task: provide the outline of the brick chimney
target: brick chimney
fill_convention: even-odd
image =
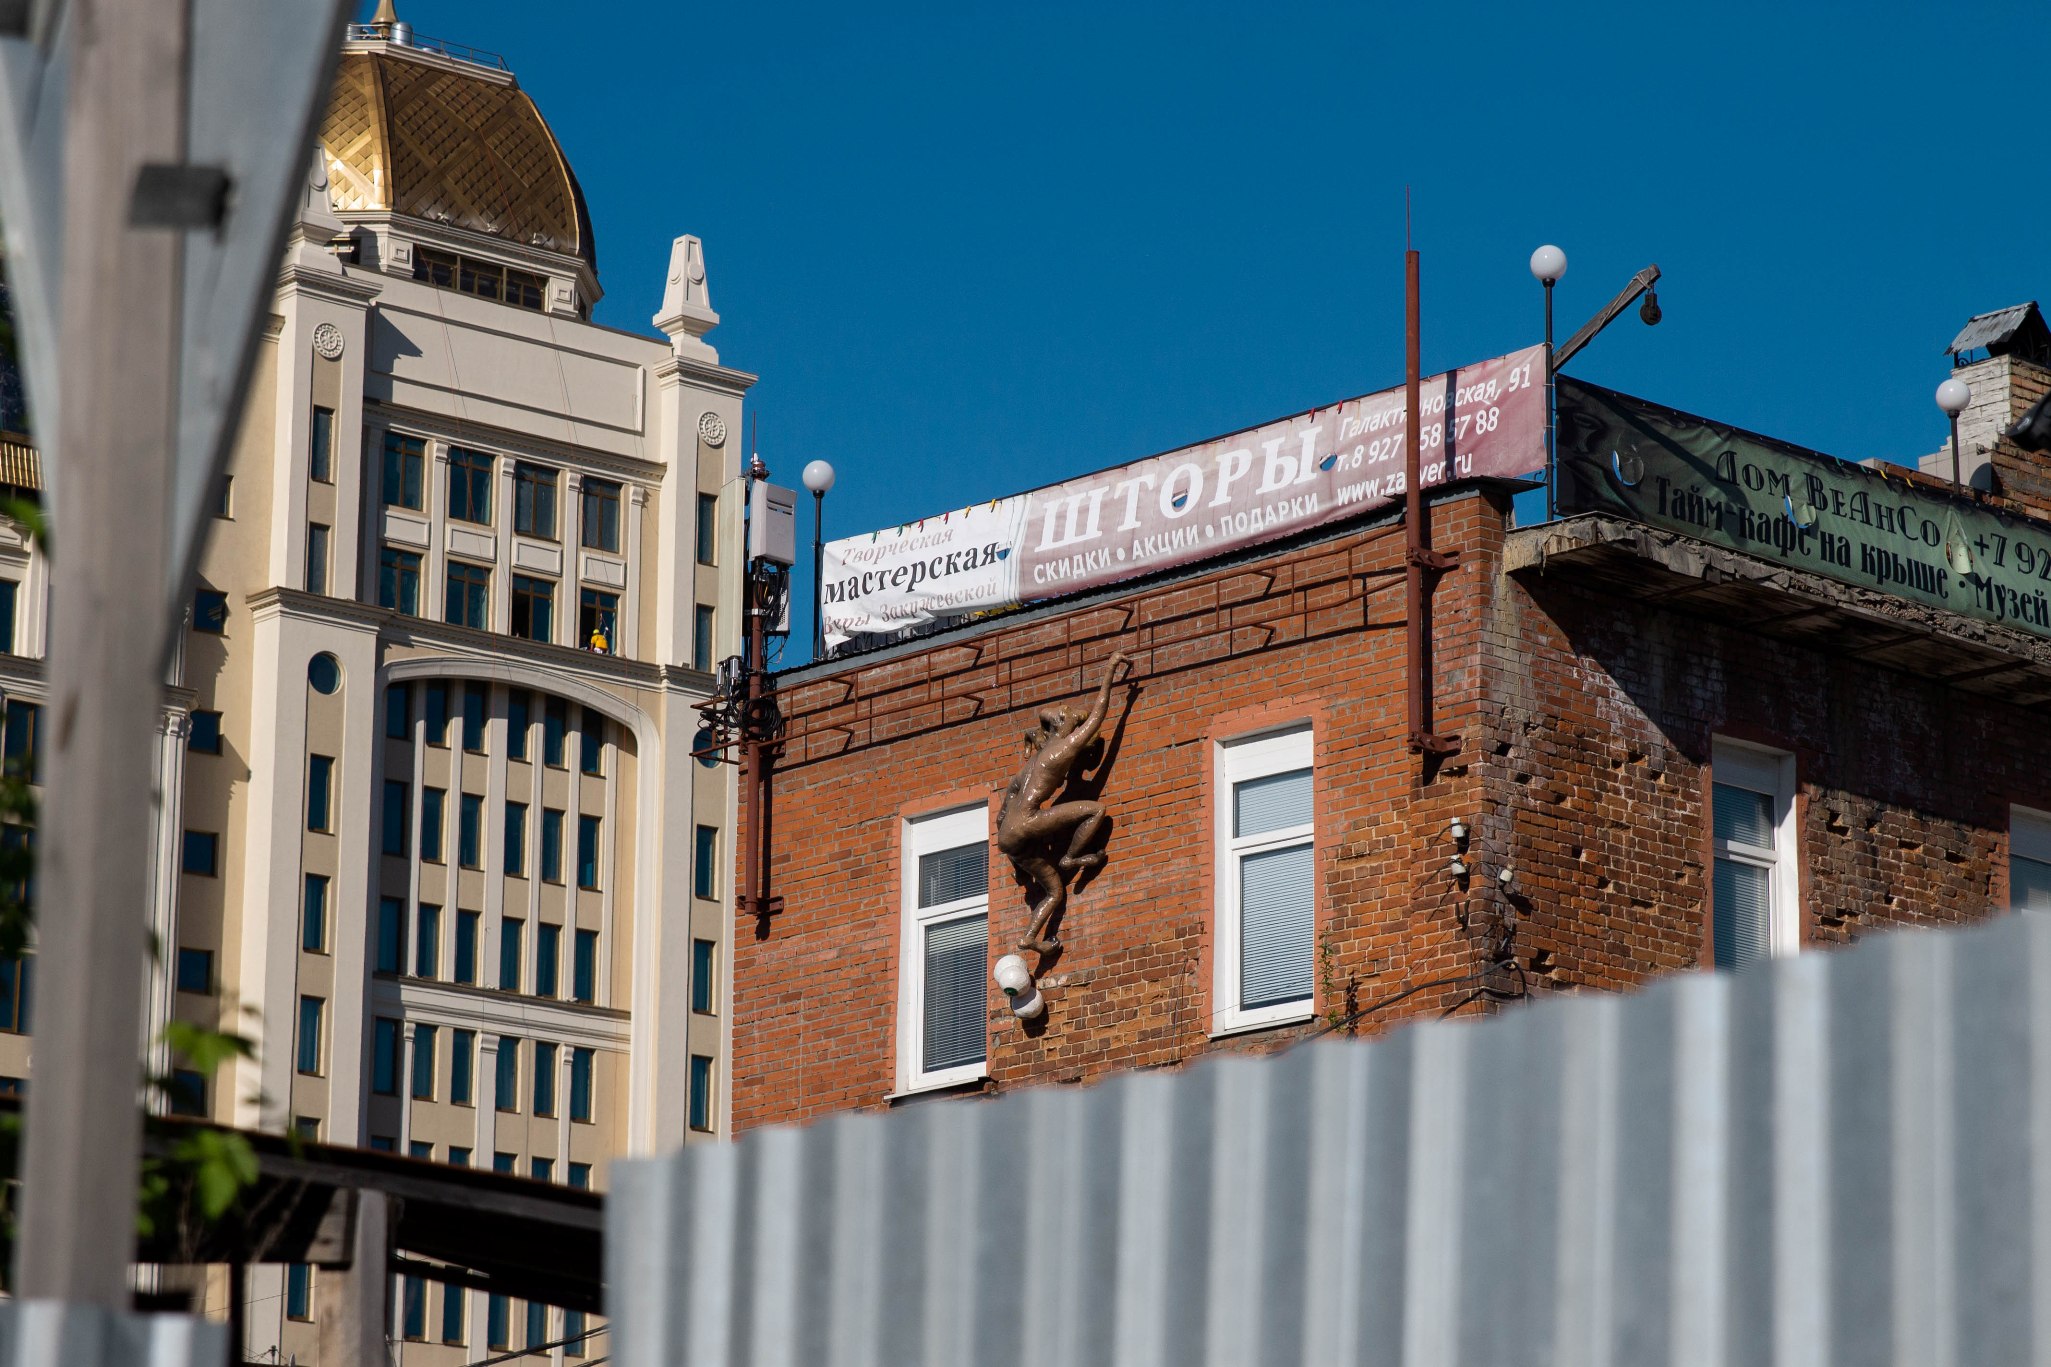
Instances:
[[[1959,419],[1960,479],[1970,487],[1999,495],[2037,516],[2051,519],[2051,452],[2029,452],[2002,435],[2051,389],[2051,331],[2034,301],[1973,318],[1950,345],[1955,375],[1971,388],[1971,400]],[[1920,472],[1949,481],[1952,471],[1949,440],[1939,450],[1919,459]]]

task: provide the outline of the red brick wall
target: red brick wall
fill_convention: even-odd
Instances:
[[[1117,739],[1101,788],[1113,820],[1108,866],[1073,899],[1060,930],[1064,950],[1041,978],[1050,1005],[1043,1026],[1021,1027],[989,989],[989,1072],[993,1087],[1087,1080],[1117,1069],[1174,1064],[1210,1049],[1267,1049],[1399,993],[1484,970],[1507,920],[1520,972],[1427,988],[1366,1016],[1362,1030],[1495,1002],[1474,990],[1622,988],[1706,961],[1707,757],[1715,733],[1779,745],[1797,754],[1804,943],[1844,941],[1875,925],[1975,918],[2004,903],[2008,802],[2051,808],[2051,740],[2023,714],[1891,671],[1576,587],[1564,577],[1499,574],[1505,506],[1471,491],[1437,509],[1435,541],[1463,555],[1435,596],[1436,727],[1463,739],[1451,761],[1428,767],[1406,749],[1401,525],[1382,526],[1044,620],[1006,626],[785,688],[789,743],[775,781],[773,884],[787,907],[757,935],[751,921],[735,931],[733,1100],[735,1131],[883,1104],[894,1089],[902,822],[1001,789],[1021,762],[1020,736],[1041,706],[1086,696],[1115,649],[1134,657],[1136,688],[1119,688],[1105,733]],[[1314,722],[1319,818],[1319,1024],[1210,1038],[1211,772],[1215,740],[1294,716]],[[991,957],[1009,951],[1029,920],[1025,897],[992,851]],[[1456,814],[1474,825],[1467,886],[1449,878],[1447,825]],[[1500,895],[1492,874],[1513,867],[1514,893]]]

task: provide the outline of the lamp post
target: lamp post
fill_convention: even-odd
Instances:
[[[1548,244],[1536,249],[1530,259],[1530,273],[1543,284],[1545,304],[1544,334],[1547,370],[1546,383],[1546,511],[1548,521],[1556,516],[1555,426],[1553,340],[1554,326],[1553,297],[1555,284],[1565,275],[1568,263],[1565,253],[1556,246]]]
[[[823,625],[823,502],[825,494],[833,487],[836,477],[834,467],[824,459],[815,459],[805,466],[802,473],[802,482],[815,499],[813,658],[815,662],[823,657],[825,640]]]
[[[1949,419],[1952,463],[1952,481],[1955,492],[1962,491],[1960,450],[1958,430],[1959,416],[1971,400],[1971,389],[1965,382],[1954,376],[1939,384],[1935,394],[1936,403]]]

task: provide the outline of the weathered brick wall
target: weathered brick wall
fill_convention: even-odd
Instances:
[[[1108,866],[1070,902],[1060,957],[1045,970],[1046,1025],[1022,1029],[989,989],[990,1075],[994,1087],[1086,1080],[1112,1070],[1175,1064],[1210,1049],[1272,1049],[1315,1026],[1210,1038],[1211,770],[1214,741],[1297,716],[1315,722],[1320,896],[1318,1011],[1325,1020],[1484,969],[1508,923],[1518,970],[1427,988],[1367,1016],[1363,1030],[1497,1001],[1476,991],[1623,989],[1707,961],[1707,759],[1716,733],[1781,746],[1797,755],[1803,943],[1841,942],[1879,925],[1973,919],[2005,904],[2007,804],[2051,808],[2051,738],[2031,715],[1890,670],[1580,587],[1568,576],[1500,574],[1505,506],[1471,491],[1438,508],[1436,542],[1463,555],[1435,597],[1437,728],[1463,738],[1450,762],[1427,767],[1406,749],[1401,526],[1381,526],[1044,620],[1006,625],[785,688],[790,744],[776,777],[774,887],[787,904],[760,936],[740,925],[734,967],[734,1129],[883,1104],[894,1089],[902,819],[995,793],[1014,775],[1036,709],[1087,695],[1115,649],[1133,656],[1137,687],[1118,690],[1106,732],[1116,743],[1100,784],[1113,819]],[[1008,951],[1027,923],[1026,897],[992,853],[992,957]],[[1447,874],[1452,817],[1471,822],[1473,877],[1462,887]],[[1492,878],[1507,863],[1516,873],[1507,898]]]
[[[789,746],[776,780],[774,882],[787,907],[757,939],[748,923],[736,931],[733,1091],[735,1130],[883,1103],[894,1088],[901,823],[908,810],[941,808],[1002,788],[1022,761],[1020,738],[1041,706],[1084,696],[1115,649],[1132,655],[1136,688],[1119,688],[1105,732],[1115,743],[1101,785],[1112,819],[1108,866],[1073,899],[1060,931],[1064,949],[1041,979],[1049,1004],[1044,1028],[1022,1029],[990,988],[990,1074],[994,1086],[1085,1080],[1110,1070],[1177,1063],[1211,1047],[1267,1049],[1304,1034],[1304,1026],[1210,1040],[1211,770],[1214,740],[1297,717],[1314,721],[1321,900],[1318,1011],[1335,1016],[1416,984],[1473,972],[1491,893],[1478,878],[1463,893],[1446,874],[1448,820],[1477,811],[1476,780],[1463,755],[1426,778],[1406,744],[1401,526],[1384,526],[1048,620],[983,633],[788,689]],[[1473,727],[1486,574],[1470,567],[1449,576],[1438,597],[1441,729]],[[992,853],[992,957],[1010,950],[1030,918],[1007,864]],[[1471,494],[1440,508],[1441,544],[1467,544],[1501,523],[1500,511]],[[1401,1004],[1400,1015],[1441,1010],[1467,999],[1469,983],[1422,991]]]

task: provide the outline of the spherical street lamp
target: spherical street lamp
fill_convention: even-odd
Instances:
[[[1952,481],[1956,492],[1961,489],[1961,467],[1958,430],[1959,417],[1971,400],[1971,389],[1963,380],[1953,376],[1940,383],[1934,395],[1938,407],[1949,417],[1953,474]]]
[[[1533,276],[1546,286],[1551,286],[1565,275],[1568,264],[1566,254],[1556,246],[1548,244],[1540,247],[1534,251],[1530,259],[1530,269]]]
[[[801,475],[804,486],[813,493],[815,502],[814,579],[814,635],[813,657],[815,661],[823,658],[825,653],[825,637],[823,619],[823,498],[834,485],[837,476],[834,467],[825,459],[814,459],[806,464]]]
[[[815,459],[805,466],[802,473],[802,480],[805,487],[816,495],[821,497],[833,488],[836,478],[835,468],[825,459]]]

